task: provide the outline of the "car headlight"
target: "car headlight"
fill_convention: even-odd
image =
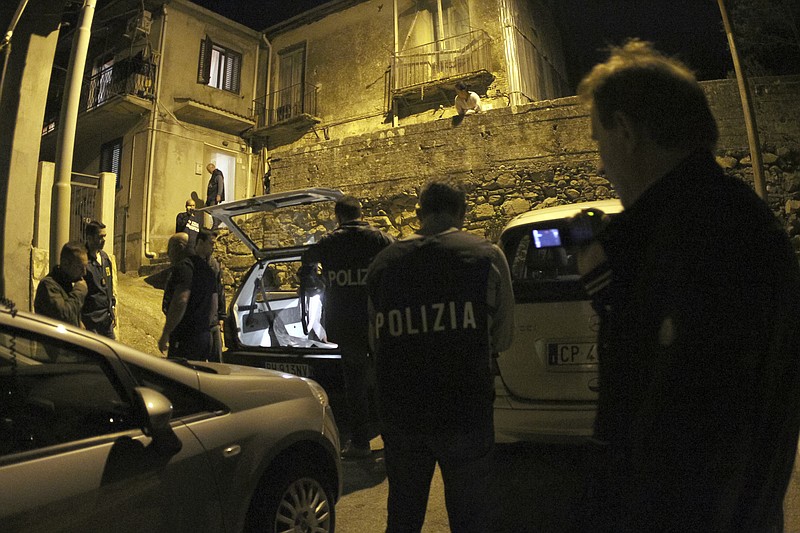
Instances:
[[[329,406],[329,401],[328,396],[324,388],[315,381],[311,379],[307,378],[300,378],[306,382],[314,395],[318,400],[323,407]]]

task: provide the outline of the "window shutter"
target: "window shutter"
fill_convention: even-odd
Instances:
[[[207,35],[205,39],[201,40],[200,47],[200,53],[199,57],[197,82],[206,85],[209,83],[210,78],[211,60],[213,43]]]
[[[224,88],[232,92],[239,93],[240,87],[241,54],[229,51],[227,53],[225,68],[225,79]]]

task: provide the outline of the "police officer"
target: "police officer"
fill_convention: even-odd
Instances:
[[[492,453],[494,445],[492,355],[509,347],[513,332],[513,296],[508,265],[501,250],[483,239],[461,230],[466,208],[464,191],[443,182],[430,182],[421,191],[417,213],[422,225],[417,235],[398,241],[377,255],[367,274],[370,338],[376,360],[378,406],[389,486],[387,532],[421,531],[432,475],[437,461],[441,469],[451,530],[455,532],[490,532],[489,512],[492,507],[488,478],[492,470]]]
[[[372,227],[361,219],[362,211],[360,202],[352,196],[344,196],[335,203],[335,211],[338,227],[306,251],[303,258],[304,272],[316,268],[317,264],[321,265],[326,287],[323,303],[324,323],[328,339],[338,344],[341,352],[351,432],[351,438],[342,451],[342,456],[346,458],[368,457],[370,453],[368,382],[368,326],[365,282],[367,268],[376,254],[392,242],[392,238],[383,232]]]
[[[113,265],[108,255],[103,249],[107,234],[105,225],[100,221],[92,220],[85,227],[84,231],[88,260],[85,278],[88,289],[88,293],[82,307],[81,318],[86,329],[113,339],[115,338],[114,330],[116,323],[115,309],[116,301],[113,286]]]

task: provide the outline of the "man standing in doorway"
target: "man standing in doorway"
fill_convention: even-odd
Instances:
[[[88,288],[88,293],[83,305],[81,316],[83,324],[87,330],[115,339],[114,331],[116,323],[115,308],[116,302],[113,283],[113,266],[109,257],[103,249],[107,235],[106,227],[101,221],[93,220],[86,225],[84,231],[88,260],[87,272],[85,278]]]
[[[335,203],[335,211],[338,227],[307,250],[303,257],[303,275],[321,265],[326,287],[323,303],[324,313],[324,324],[329,340],[339,344],[342,361],[351,438],[342,451],[342,456],[346,458],[362,458],[370,456],[370,436],[368,382],[367,378],[369,374],[367,301],[365,279],[366,270],[376,254],[392,242],[392,237],[362,221],[362,209],[359,200],[351,196],[344,196]]]
[[[209,163],[206,168],[210,175],[209,181],[207,186],[206,207],[220,204],[221,202],[225,200],[225,193],[224,176],[221,170],[217,169],[214,163]],[[212,229],[216,229],[220,223],[219,219],[213,218]]]

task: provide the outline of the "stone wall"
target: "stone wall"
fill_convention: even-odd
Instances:
[[[334,187],[363,199],[366,219],[396,236],[408,235],[418,227],[414,209],[418,188],[431,177],[453,179],[464,183],[468,192],[467,230],[496,241],[503,226],[517,213],[554,205],[604,199],[616,196],[609,182],[597,172],[599,157],[590,136],[588,112],[574,96],[522,106],[497,109],[459,121],[449,118],[374,133],[320,142],[312,146],[292,147],[272,151],[272,176],[273,192],[310,187]],[[753,84],[769,199],[775,213],[782,217],[800,249],[800,77],[757,79]],[[719,162],[728,172],[752,183],[752,169],[736,84],[732,79],[703,83],[720,127]],[[243,257],[224,235],[219,246],[232,246],[223,253],[228,262],[227,284],[235,284],[245,264],[252,264],[252,256]]]

